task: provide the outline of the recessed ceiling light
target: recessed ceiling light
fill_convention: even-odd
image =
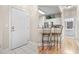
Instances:
[[[45,14],[43,11],[39,10],[38,12],[41,14]]]
[[[66,5],[65,8],[68,9],[73,7],[74,6],[68,5]]]

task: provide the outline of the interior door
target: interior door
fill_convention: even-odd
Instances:
[[[29,15],[22,11],[18,9],[12,8],[11,9],[11,48],[13,49],[21,46],[25,44],[27,44],[27,43],[29,39],[29,27],[30,29],[29,25],[30,21],[29,23]]]

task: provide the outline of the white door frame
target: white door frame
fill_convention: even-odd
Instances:
[[[15,7],[9,6],[9,48],[11,51],[12,47],[12,42],[11,38],[12,40],[11,31],[11,27],[12,23],[11,25],[12,21],[11,23],[12,16],[11,15],[12,8],[18,9],[19,10],[23,12],[24,12],[24,11]],[[29,40],[27,41],[30,41],[30,32],[29,33]],[[29,17],[29,21],[30,22],[30,19]],[[27,15],[29,15],[28,13]],[[31,24],[29,23],[29,25]],[[28,30],[30,31],[30,29]]]

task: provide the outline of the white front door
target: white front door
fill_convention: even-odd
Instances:
[[[29,15],[28,15],[24,12],[18,9],[12,8],[11,9],[11,49],[13,49],[21,46],[25,44],[27,44],[28,40],[29,40],[29,36],[30,32],[29,33],[30,29],[30,27],[29,24],[30,26],[29,22],[30,24],[29,19]]]

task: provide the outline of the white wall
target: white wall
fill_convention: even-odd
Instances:
[[[9,9],[8,11],[8,6],[0,6],[0,25],[1,23],[0,30],[0,34],[1,32],[0,37],[0,43],[2,48],[4,48],[8,47],[8,43],[9,41],[8,36],[9,38],[8,29],[8,13]]]
[[[76,34],[78,42],[79,40],[79,5],[77,8],[77,33]]]
[[[64,28],[63,33],[64,31],[64,37],[71,37],[71,36],[66,35],[65,33],[69,32],[65,30],[65,19],[72,18],[75,20],[74,23],[75,27],[74,28],[74,32],[73,32],[68,34],[72,34],[73,33],[75,35],[71,38],[75,38],[74,39],[76,38],[76,25],[77,15],[76,11],[77,11],[76,7],[69,9],[62,9],[62,21]]]
[[[33,6],[33,7],[30,12],[31,12],[31,25],[30,23],[31,27],[31,36],[32,42],[38,43],[37,42],[39,41],[40,37],[40,35],[38,29],[39,18],[38,7],[37,6]]]

